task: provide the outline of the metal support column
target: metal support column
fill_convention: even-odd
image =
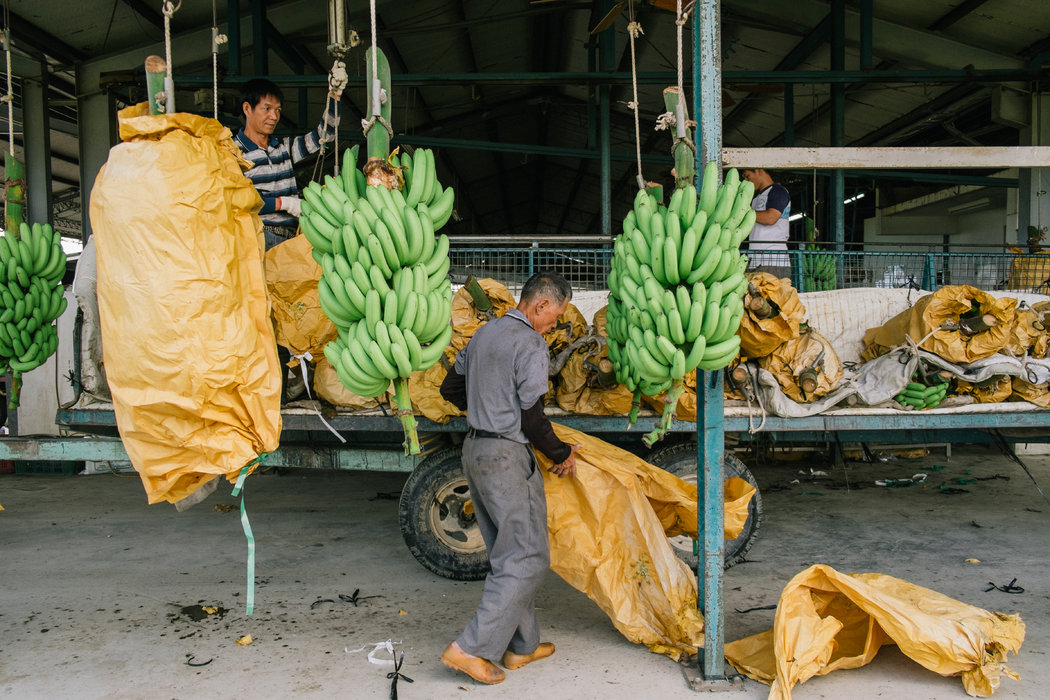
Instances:
[[[1018,219],[1017,242],[1021,245],[1027,244],[1030,225],[1045,236],[1041,244],[1046,246],[1050,239],[1050,168],[1020,168],[1018,180]],[[1030,125],[1021,131],[1020,139],[1021,145],[1038,146],[1050,145],[1050,95],[1037,94],[1032,96],[1031,105]]]
[[[610,97],[611,87],[603,84],[599,89],[599,107],[601,123],[600,141],[601,225],[601,235],[612,236],[611,197],[612,184],[611,175],[611,149],[610,138],[611,122]],[[610,72],[616,69],[615,34],[613,25],[599,34],[599,69],[603,72]],[[611,10],[613,4],[611,0],[602,0],[602,15]]]
[[[251,8],[252,18],[252,38],[253,70],[257,76],[265,76],[269,74],[268,61],[268,46],[266,32],[266,7],[263,0],[252,0]]]
[[[228,0],[227,7],[227,23],[228,75],[235,76],[241,74],[241,43],[240,20],[240,5],[239,0]]]
[[[794,84],[786,84],[783,86],[784,108],[784,134],[783,138],[785,147],[795,147],[795,134],[794,123],[795,119],[794,112]]]
[[[844,242],[844,170],[836,169],[832,171],[829,186],[828,207],[830,236],[832,241],[839,243]],[[833,71],[845,70],[845,0],[833,0],[831,10],[831,67]],[[836,83],[831,85],[831,106],[830,145],[834,147],[844,146],[844,129],[845,85]]]
[[[722,371],[698,372],[698,404],[697,408],[698,468],[697,481],[702,499],[698,512],[698,533],[702,548],[698,573],[698,605],[702,605],[704,618],[704,648],[700,650],[699,669],[686,668],[686,676],[694,690],[714,690],[734,687],[742,681],[739,676],[728,677],[725,672],[723,599],[724,523],[723,463],[724,439],[724,403]],[[693,111],[700,126],[697,174],[702,174],[704,163],[715,160],[721,163],[722,131],[720,20],[720,0],[700,0],[694,7],[693,30],[693,78],[694,98]]]
[[[41,63],[39,73],[35,76],[26,78],[23,83],[23,122],[28,206],[25,218],[27,222],[42,223],[52,223],[52,178],[51,163],[50,122],[47,100],[47,93],[49,76],[46,64]]]
[[[861,70],[871,70],[873,66],[873,0],[861,0],[860,9],[860,66]]]

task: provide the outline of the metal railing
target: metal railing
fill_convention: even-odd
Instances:
[[[864,287],[907,288],[933,290],[946,285],[967,284],[989,291],[996,290],[1050,294],[1050,255],[1002,252],[1001,246],[986,252],[902,251],[873,246],[843,250],[791,250],[786,253],[791,263],[793,285],[801,292]],[[534,273],[541,270],[554,271],[566,277],[576,290],[604,290],[612,255],[611,247],[589,247],[519,246],[454,247],[450,250],[451,272],[456,282],[463,282],[467,276],[496,278],[515,292]]]

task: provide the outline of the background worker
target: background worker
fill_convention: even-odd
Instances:
[[[554,654],[554,644],[540,641],[534,600],[551,560],[543,479],[530,443],[553,461],[550,473],[560,476],[575,476],[575,447],[558,440],[543,410],[543,397],[548,391],[549,348],[541,335],[553,328],[571,300],[571,285],[559,275],[539,272],[524,283],[519,304],[504,316],[484,324],[460,353],[440,389],[443,397],[467,413],[468,432],[463,447],[463,464],[475,512],[489,555],[491,568],[475,615],[462,634],[443,651],[442,663],[487,684],[503,682],[506,673],[491,661],[499,658],[507,669],[515,669]]]
[[[340,120],[341,111],[340,102],[342,92],[348,82],[344,63],[336,59],[329,75],[329,89],[326,109],[317,128],[304,135],[279,139],[273,135],[281,116],[283,93],[274,82],[264,79],[252,79],[245,84],[241,102],[246,125],[236,134],[235,139],[244,157],[254,165],[245,173],[262,197],[264,204],[260,212],[264,227],[266,250],[295,235],[300,213],[300,200],[293,167],[297,163],[319,150],[321,145],[334,140]]]
[[[786,250],[789,237],[790,196],[785,187],[773,181],[771,176],[765,169],[745,169],[742,173],[744,178],[754,184],[755,188],[751,206],[756,212],[756,222],[748,238],[749,271],[762,271],[772,273],[779,278],[791,276],[791,262]]]

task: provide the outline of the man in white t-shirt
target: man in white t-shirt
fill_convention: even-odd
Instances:
[[[786,251],[789,235],[790,195],[785,187],[775,182],[765,169],[745,169],[742,173],[743,178],[754,184],[755,190],[751,206],[756,212],[756,222],[748,238],[749,271],[762,271],[774,274],[778,277],[791,277],[791,261]]]

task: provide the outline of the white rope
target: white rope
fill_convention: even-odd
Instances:
[[[372,40],[372,113],[375,116],[381,116],[380,93],[378,70],[377,21],[376,4],[376,0],[370,0],[370,16]]]
[[[309,378],[307,365],[306,363],[313,360],[312,354],[307,351],[302,354],[291,355],[291,359],[295,359],[299,360],[303,381],[309,401],[314,401],[309,386]],[[346,439],[331,425],[328,422],[321,413],[320,410],[315,408],[314,411],[325,426],[331,432],[339,439],[341,443],[346,443]]]
[[[13,157],[14,153],[14,129],[13,96],[12,57],[10,31],[10,0],[5,5],[5,27],[3,36],[6,59],[6,83],[7,89],[6,94],[3,98],[7,105],[9,152]]]
[[[639,100],[638,95],[635,41],[637,36],[644,33],[640,24],[635,20],[634,11],[634,1],[630,0],[629,4],[630,14],[630,21],[628,27],[629,40],[631,53],[633,100],[629,105],[633,110],[635,126],[635,136],[637,171],[637,182],[639,190],[645,189],[645,181],[642,170],[640,134]]]
[[[169,0],[164,0],[162,7],[164,19],[165,51],[166,68],[165,89],[166,100],[165,103],[165,112],[170,114],[175,112],[173,74],[172,65],[170,21],[172,16],[181,6],[182,0],[179,0],[177,4]]]
[[[212,0],[213,21],[212,30],[212,57],[213,79],[213,118],[218,120],[218,59],[217,61],[219,38],[217,22],[216,1]],[[233,21],[240,21],[235,17]]]
[[[677,85],[680,102],[685,100],[684,90],[683,69],[683,26],[686,20],[682,7],[682,0],[677,0],[677,17],[676,22],[677,32]]]

